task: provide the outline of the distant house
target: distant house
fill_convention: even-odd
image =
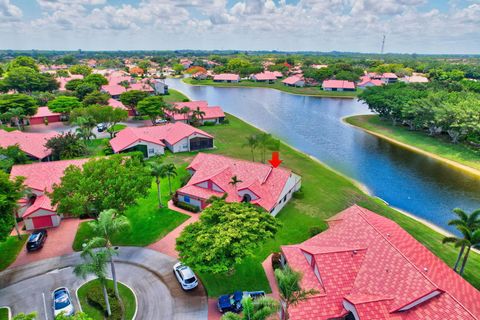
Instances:
[[[344,80],[324,80],[322,84],[322,86],[323,90],[328,91],[355,91],[355,85],[353,82]]]
[[[221,82],[234,83],[238,83],[240,80],[240,76],[236,74],[226,73],[222,73],[224,74],[220,74],[214,75],[213,80],[215,82]]]
[[[178,102],[174,103],[174,107],[179,110],[185,107],[189,108],[191,112],[192,111],[196,110],[197,108],[204,113],[203,118],[198,121],[203,124],[207,122],[218,124],[223,122],[225,118],[225,115],[221,107],[217,106],[208,106],[208,101],[190,101],[188,102]],[[181,114],[177,112],[166,111],[167,117],[175,122],[179,122],[188,123],[191,113],[185,114]]]
[[[290,320],[303,320],[352,319],[359,320],[381,319],[390,320],[420,320],[431,319],[454,320],[475,320],[480,314],[480,292],[398,225],[389,219],[357,205],[353,205],[327,220],[328,226],[327,230],[299,244],[281,246],[283,264],[287,265],[294,270],[302,273],[303,277],[300,283],[302,289],[315,289],[318,293],[288,308]]]
[[[48,161],[52,151],[44,147],[48,140],[58,135],[58,132],[38,133],[29,133],[17,131],[8,132],[0,129],[0,146],[4,148],[9,146],[18,145],[21,150],[26,153],[27,156],[33,160],[44,161]]]
[[[204,80],[208,78],[208,74],[205,72],[198,72],[192,75],[192,79],[199,80]]]
[[[406,76],[403,80],[404,82],[411,83],[428,83],[429,81],[427,77],[420,75],[413,75],[411,76]]]
[[[117,133],[116,137],[109,141],[114,153],[137,151],[143,152],[146,158],[157,155],[163,155],[166,147],[173,153],[190,151],[194,151],[213,148],[214,144],[214,137],[207,133],[197,128],[180,122],[168,123],[164,125],[136,128],[128,127]]]
[[[69,81],[77,79],[83,79],[83,75],[72,75],[68,77],[60,77],[56,78],[57,82],[59,82],[60,86],[59,87],[59,91],[64,91],[68,90],[65,87],[65,86]]]
[[[177,200],[205,209],[208,199],[212,196],[220,197],[224,194],[227,194],[226,202],[249,202],[263,208],[275,216],[291,198],[294,192],[300,189],[301,183],[301,177],[284,168],[273,168],[272,166],[260,163],[236,159],[219,155],[199,153],[186,169],[193,175],[186,185],[177,191]],[[230,183],[234,175],[242,182],[235,186]]]
[[[383,73],[380,78],[380,80],[386,84],[393,83],[397,82],[398,78],[396,74],[394,73]]]
[[[93,59],[91,59],[87,61],[87,65],[92,68],[95,68],[97,63],[97,61]]]
[[[163,80],[157,79],[153,81],[153,86],[155,93],[155,94],[162,95],[168,94],[168,86]]]
[[[112,84],[104,85],[101,87],[101,91],[110,94],[113,99],[119,99],[121,94],[127,91],[134,90],[144,91],[148,93],[152,94],[156,91],[154,89],[151,85],[144,83],[130,83],[128,89],[123,86],[116,84]]]
[[[110,98],[108,101],[108,105],[115,108],[118,108],[129,111],[128,112],[128,116],[130,117],[134,117],[135,115],[135,111],[131,109],[126,107],[121,101]]]
[[[363,76],[362,78],[361,76],[361,80],[357,85],[358,88],[362,88],[362,89],[373,86],[380,86],[384,84],[384,82],[380,80],[376,79],[373,79],[367,76]]]
[[[304,87],[305,85],[305,81],[301,75],[295,75],[288,77],[281,82],[286,86],[297,87]]]
[[[186,69],[187,69],[194,63],[191,60],[187,59],[180,59],[180,64]]]
[[[55,113],[49,110],[48,107],[44,106],[45,107],[39,107],[37,112],[35,115],[30,117],[29,120],[30,125],[35,125],[48,123],[52,123],[61,122],[61,114],[59,113]]]
[[[276,79],[277,81],[277,76],[271,72],[267,71],[264,72],[251,75],[250,79],[256,82],[262,82],[273,83]]]
[[[14,165],[10,174],[11,178],[20,176],[25,177],[25,185],[32,191],[33,196],[29,198],[24,198],[19,201],[20,208],[18,217],[23,219],[27,230],[31,230],[44,228],[55,227],[59,225],[62,217],[57,214],[55,206],[52,205],[50,199],[44,192],[52,192],[53,185],[61,182],[65,169],[71,165],[80,167],[90,159],[77,159],[75,160],[67,160],[47,162],[35,163],[23,165]]]

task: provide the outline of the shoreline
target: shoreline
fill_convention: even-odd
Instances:
[[[220,88],[240,88],[259,89],[257,88],[264,89],[271,89],[279,91],[284,93],[289,94],[300,96],[312,97],[321,98],[330,98],[351,99],[355,99],[358,97],[356,96],[347,96],[325,95],[305,94],[299,93],[295,93],[286,91],[276,88],[272,87],[256,86],[252,86],[230,85],[232,84],[225,85],[203,84],[193,84],[185,82],[184,79],[189,79],[184,77],[181,81],[186,84],[188,85],[195,86],[208,86]]]
[[[356,115],[352,116],[346,116],[341,119],[343,123],[350,126],[364,131],[379,138],[383,139],[393,144],[395,144],[409,150],[423,155],[444,163],[452,167],[470,175],[480,178],[480,170],[471,167],[446,158],[424,150],[414,146],[407,144],[385,135],[362,127],[354,125],[346,121],[347,118],[358,116],[363,116],[361,115]]]
[[[314,156],[302,151],[295,147],[287,143],[282,140],[280,140],[282,144],[309,158],[314,161],[335,173],[343,177],[349,181],[367,195],[373,198],[379,199],[381,201],[387,206],[416,221],[428,227],[434,231],[441,234],[445,236],[453,236],[453,234],[439,226],[438,226],[431,222],[399,208],[392,206],[387,202],[381,198],[375,195],[370,191],[366,185],[360,182],[355,179],[344,174],[332,168]],[[239,117],[238,118],[242,121],[250,125],[260,131],[266,133],[266,131],[247,121]],[[354,127],[359,128],[348,123],[343,120],[350,116],[345,116],[347,117],[342,118],[342,122],[343,122]],[[191,97],[190,97],[180,90],[174,89],[180,92],[186,96],[191,100]],[[480,250],[472,249],[472,250],[480,254]],[[226,113],[226,114],[230,115],[230,113]]]

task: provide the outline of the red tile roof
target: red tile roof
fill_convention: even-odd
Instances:
[[[259,73],[252,75],[256,80],[261,81],[273,81],[277,79],[277,75],[271,72],[267,71],[261,73]]]
[[[370,83],[375,86],[380,86],[384,84],[385,83],[380,80],[376,79],[373,79],[367,76],[363,76],[362,75],[361,80],[357,85],[358,86],[365,86],[369,83]]]
[[[354,205],[328,220],[330,229],[298,245],[283,246],[282,250],[290,266],[304,273],[301,285],[306,289],[317,288],[320,293],[304,302],[290,308],[290,316],[291,320],[308,319],[327,319],[345,314],[344,302],[352,304],[361,319],[477,319],[480,314],[480,293],[438,258],[394,222],[371,211]],[[409,305],[428,295],[433,296],[408,310]],[[320,281],[315,274],[313,268],[315,264],[319,270]],[[312,256],[312,265],[308,263],[305,254]]]
[[[355,89],[355,85],[353,82],[344,80],[324,80],[322,84],[322,87],[324,88],[328,88],[347,89]]]
[[[108,105],[115,108],[120,108],[126,110],[130,110],[120,101],[116,100],[112,98],[111,97],[108,101]]]
[[[240,80],[240,79],[239,75],[235,74],[227,73],[223,73],[225,74],[220,74],[214,75],[213,80],[220,81],[236,81]]]
[[[203,117],[204,120],[221,118],[222,117],[226,117],[221,107],[217,106],[208,106],[208,101],[191,101],[187,102],[174,102],[174,107],[179,110],[185,106],[191,110],[195,110],[198,108],[206,114]],[[176,121],[185,120],[186,115],[175,113],[172,115],[169,111],[165,112],[170,116]]]
[[[56,211],[55,207],[51,204],[51,201],[49,197],[45,195],[39,195],[35,200],[33,204],[26,209],[21,218],[25,218],[33,214],[39,210],[43,210],[50,211],[53,213],[57,212]]]
[[[83,75],[72,75],[68,77],[59,77],[56,79],[60,84],[59,90],[64,91],[66,90],[65,85],[70,81],[76,79],[83,79]]]
[[[51,116],[55,116],[62,115],[59,113],[55,113],[51,111],[50,111],[48,107],[44,106],[45,107],[39,107],[37,113],[33,116],[29,118],[41,118]]]
[[[281,168],[273,168],[269,165],[212,154],[199,153],[187,168],[195,171],[187,185],[178,190],[178,192],[198,197],[206,200],[213,195],[222,196],[225,191],[228,195],[225,201],[232,202],[239,202],[243,199],[237,194],[237,191],[248,189],[260,198],[250,202],[259,205],[269,211],[275,206],[287,181],[291,175],[291,171]],[[223,192],[217,192],[197,186],[204,181],[210,181],[215,184],[223,190]],[[231,178],[236,175],[241,182],[235,187],[230,184]]]
[[[283,80],[282,83],[292,85],[296,84],[299,81],[303,81],[303,76],[301,75],[293,75]]]
[[[212,138],[214,137],[199,129],[181,122],[177,122],[175,123],[168,123],[164,125],[145,127],[134,128],[132,127],[128,127],[120,131],[110,142],[112,147],[115,152],[119,152],[127,148],[138,141],[147,141],[161,146],[165,146],[164,141],[172,145],[175,144],[184,138],[194,134],[200,134]]]
[[[8,132],[0,129],[0,147],[6,147],[18,144],[20,149],[29,155],[34,157],[38,159],[42,159],[48,157],[52,152],[44,146],[48,140],[57,135],[58,133],[54,132],[42,133],[29,133],[17,131]]]
[[[105,92],[111,94],[109,95],[113,96],[119,95],[127,91],[123,86],[116,84],[109,84],[107,85],[102,85],[101,90]]]
[[[42,192],[46,191],[51,192],[53,184],[60,183],[62,177],[63,177],[65,169],[71,165],[79,166],[80,167],[90,159],[75,159],[73,160],[66,160],[46,162],[40,162],[22,165],[14,165],[11,170],[10,177],[22,176],[26,178],[25,185],[32,189]]]
[[[394,73],[383,73],[381,77],[384,78],[392,79],[396,79],[398,78],[396,74]]]

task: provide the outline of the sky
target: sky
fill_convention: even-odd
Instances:
[[[137,0],[0,0],[0,49],[79,50],[164,50],[187,49],[315,51],[381,52],[382,35],[386,35],[385,52],[430,54],[437,53],[480,54],[480,0]]]

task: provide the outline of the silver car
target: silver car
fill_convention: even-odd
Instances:
[[[187,290],[191,290],[198,286],[198,280],[193,272],[190,267],[184,265],[180,262],[176,264],[175,264],[173,268],[174,273],[182,288],[182,289]]]
[[[52,294],[53,306],[54,315],[55,317],[63,312],[65,316],[70,316],[74,315],[75,310],[74,309],[73,303],[68,289],[64,287],[62,287],[54,290]]]

